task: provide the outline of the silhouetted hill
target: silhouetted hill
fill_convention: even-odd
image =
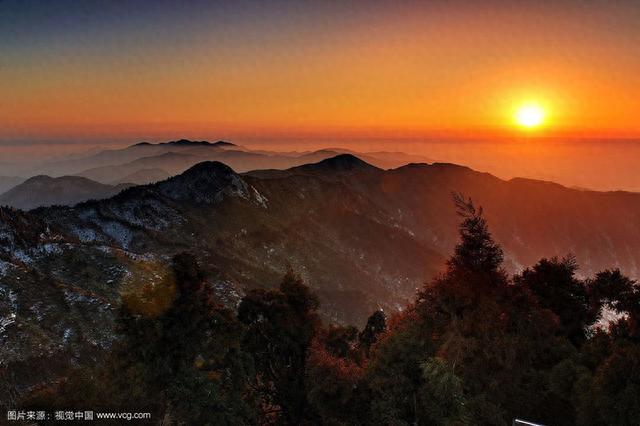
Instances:
[[[73,205],[85,200],[107,198],[112,196],[131,185],[106,185],[82,177],[70,176],[55,178],[43,175],[31,178],[0,195],[0,205],[4,205],[28,210],[37,207],[55,205]]]
[[[179,174],[191,166],[203,161],[220,161],[231,166],[239,172],[261,169],[283,169],[319,161],[342,154],[352,154],[373,165],[387,169],[414,161],[431,161],[423,157],[401,153],[385,152],[363,153],[337,148],[319,150],[311,152],[284,152],[253,150],[225,141],[210,142],[206,141],[192,141],[185,138],[174,141],[155,143],[141,142],[122,149],[110,149],[83,155],[75,154],[66,159],[51,161],[31,169],[26,168],[20,172],[25,175],[48,175],[52,176],[73,175],[80,175],[102,183],[121,182],[129,175],[134,175],[141,170],[135,167],[161,168],[171,175]],[[163,155],[174,154],[189,156],[189,160],[172,164],[162,164]]]
[[[205,141],[190,141],[186,139],[181,140],[158,143],[141,142],[122,149],[110,149],[84,155],[75,155],[69,159],[52,161],[39,166],[32,172],[36,174],[44,174],[53,176],[66,175],[77,175],[86,170],[94,169],[111,166],[119,166],[146,157],[151,157],[169,153],[187,153],[191,150],[198,149],[208,152],[219,152],[229,148],[239,148],[230,142],[219,141],[214,143]],[[114,176],[109,180],[101,181],[105,183],[110,182],[121,176]]]
[[[21,183],[25,180],[24,178],[8,176],[0,176],[0,194],[1,194]]]
[[[135,175],[142,170],[155,169],[164,170],[169,176],[181,173],[192,165],[202,161],[201,157],[185,153],[170,152],[166,152],[161,154],[153,156],[139,158],[131,162],[120,165],[111,165],[85,170],[78,174],[78,175],[100,182],[124,181],[127,176]]]
[[[245,198],[249,198],[248,186],[231,168],[224,164],[219,162],[202,162],[192,167],[180,175],[171,178],[156,185],[157,190],[164,195],[174,200],[185,201],[193,203],[217,203],[222,201],[225,196],[239,196]]]
[[[212,146],[225,147],[238,146],[232,143],[224,141],[211,142],[207,141],[194,141],[187,139],[182,139],[178,140],[165,142],[153,143],[144,141],[132,145],[129,147],[141,147],[162,146],[166,145],[181,146]]]
[[[167,172],[161,169],[157,168],[152,168],[148,169],[141,169],[134,172],[118,179],[111,183],[114,184],[124,184],[129,183],[137,185],[142,185],[157,182],[169,178],[171,175]]]
[[[195,146],[202,146],[223,147],[233,147],[238,146],[232,143],[224,141],[211,142],[205,141],[193,141],[186,139],[180,139],[180,140],[161,143],[157,144],[158,145],[188,146],[190,147]]]
[[[308,164],[293,168],[294,171],[303,171],[308,172],[312,171],[317,172],[356,172],[354,173],[365,172],[375,170],[381,170],[362,160],[356,156],[351,154],[341,154],[334,157],[328,158],[313,164]]]

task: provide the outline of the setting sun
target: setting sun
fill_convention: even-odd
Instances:
[[[528,128],[532,128],[540,126],[544,120],[545,114],[544,110],[540,106],[536,105],[528,104],[529,105],[524,105],[517,110],[516,115],[516,120],[518,124],[524,127]]]

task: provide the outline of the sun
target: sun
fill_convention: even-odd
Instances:
[[[516,112],[515,118],[517,123],[521,126],[528,128],[534,128],[539,126],[543,123],[545,116],[545,111],[539,106],[535,104],[527,104],[520,107]]]

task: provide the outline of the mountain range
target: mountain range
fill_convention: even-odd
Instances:
[[[205,161],[221,161],[240,173],[258,169],[284,169],[303,164],[312,163],[344,153],[355,152],[337,148],[324,149],[310,152],[282,152],[253,150],[225,141],[210,142],[182,140],[159,143],[140,142],[122,149],[113,149],[83,154],[75,154],[41,164],[19,164],[2,166],[5,171],[19,172],[23,177],[0,177],[0,204],[26,209],[56,204],[69,205],[90,199],[106,198],[121,189],[120,185],[142,185],[160,181],[183,172],[193,165]],[[415,161],[430,162],[428,158],[397,152],[373,152],[369,153],[354,153],[363,159],[383,168],[392,168]],[[29,178],[38,178],[22,186],[16,187]],[[117,186],[115,191],[103,185]],[[73,176],[86,179],[73,180]]]
[[[286,168],[317,161],[343,153],[352,153],[382,168],[391,168],[412,162],[431,162],[432,160],[424,157],[397,152],[376,152],[364,153],[335,148],[301,152],[281,152],[251,149],[225,141],[210,142],[183,139],[174,141],[158,143],[140,142],[124,148],[100,150],[96,152],[80,153],[38,163],[27,163],[7,164],[2,166],[3,174],[11,173],[24,179],[38,175],[47,175],[53,177],[76,175],[86,177],[106,184],[130,182],[127,177],[138,174],[134,183],[140,184],[155,182],[158,169],[169,175],[181,173],[191,166],[203,161],[221,161],[240,172],[258,169],[273,168]],[[156,172],[147,179],[142,171],[153,168]]]
[[[110,197],[133,184],[127,183],[114,185],[102,184],[83,177],[75,176],[66,176],[55,178],[43,175],[32,177],[17,185],[0,196],[0,205],[4,205],[27,210],[42,206],[61,205],[72,205],[91,199],[100,199]]]
[[[412,299],[417,288],[441,271],[456,242],[458,219],[451,198],[452,191],[460,193],[482,206],[494,237],[505,249],[506,267],[515,272],[545,257],[574,254],[585,276],[606,268],[618,267],[629,276],[640,277],[640,193],[598,192],[570,189],[554,183],[524,179],[504,180],[455,164],[410,164],[385,171],[351,154],[342,154],[284,170],[270,169],[239,173],[220,161],[202,161],[182,173],[156,183],[130,187],[109,198],[84,202],[76,205],[40,208],[27,212],[10,208],[0,208],[0,294],[0,358],[14,365],[28,365],[32,380],[71,359],[80,359],[111,344],[114,311],[121,291],[152,287],[163,278],[172,254],[183,251],[193,252],[201,262],[209,283],[223,302],[233,307],[247,289],[273,287],[290,265],[319,294],[325,319],[341,323],[361,324],[374,309],[398,310]]]

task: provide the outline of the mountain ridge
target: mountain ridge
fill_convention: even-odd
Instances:
[[[177,140],[165,142],[153,143],[143,141],[129,146],[131,147],[142,146],[157,146],[168,145],[199,146],[228,147],[235,147],[239,146],[230,142],[220,140],[215,142],[210,142],[205,140],[199,141],[195,141],[187,139],[181,139]]]
[[[604,268],[618,267],[630,277],[640,277],[640,194],[587,192],[536,182],[511,182],[461,166],[419,164],[387,170],[354,169],[354,173],[289,171],[239,173],[219,162],[201,162],[180,175],[156,183],[129,188],[112,197],[68,206],[43,207],[28,212],[0,207],[0,291],[13,297],[0,299],[0,321],[8,325],[0,330],[0,337],[11,344],[0,347],[4,359],[18,361],[28,356],[41,360],[44,366],[110,345],[114,312],[121,290],[151,286],[160,281],[173,254],[189,250],[201,261],[207,284],[231,308],[248,289],[276,286],[289,264],[320,297],[323,317],[329,322],[362,324],[373,309],[397,310],[413,299],[416,289],[440,272],[457,240],[458,219],[450,192],[460,192],[482,207],[492,233],[505,251],[505,268],[513,273],[546,257],[574,254],[583,274],[590,276]]]
[[[72,176],[51,177],[46,175],[38,175],[28,179],[0,195],[0,205],[6,205],[27,210],[38,207],[56,205],[73,205],[91,199],[109,198],[132,185],[126,184],[110,185],[97,182],[84,177]]]
[[[370,164],[355,155],[346,153],[348,154],[341,154],[319,161],[320,162],[290,168],[289,171],[296,171],[298,170],[309,171],[336,172],[337,173],[349,172],[380,171],[381,169]]]
[[[5,349],[7,359],[20,359],[23,353],[44,358],[37,346],[45,335],[49,341],[62,341],[64,335],[89,336],[100,346],[109,342],[112,306],[117,306],[120,290],[156,282],[171,256],[185,250],[197,255],[216,294],[232,307],[247,289],[266,288],[276,284],[289,264],[320,295],[323,316],[331,322],[361,324],[373,309],[397,310],[413,298],[416,288],[441,272],[447,256],[456,244],[458,220],[451,198],[452,190],[470,197],[483,208],[492,233],[505,251],[505,268],[516,272],[544,257],[574,254],[585,276],[614,266],[633,277],[640,277],[640,194],[587,192],[535,182],[511,182],[461,166],[419,164],[387,170],[364,168],[346,174],[330,170],[238,173],[220,162],[201,162],[184,173],[153,184],[134,186],[106,199],[85,201],[74,206],[42,207],[28,212],[0,207],[0,287],[15,294],[17,310],[0,299],[0,320],[9,319],[22,327],[7,326],[0,336],[13,343]],[[37,312],[80,312],[84,314],[38,320]],[[72,339],[51,353],[61,355],[64,348],[86,347]],[[42,285],[41,278],[57,283],[53,288]],[[361,163],[347,156],[348,165]]]

